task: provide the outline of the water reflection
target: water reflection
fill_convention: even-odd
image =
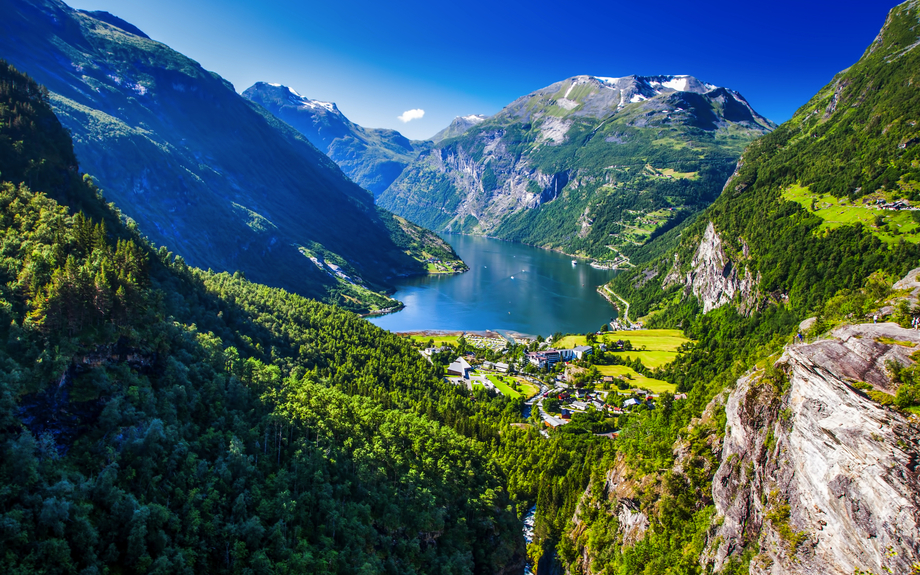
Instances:
[[[463,275],[442,277],[438,276],[406,278],[394,296],[406,304],[406,308],[399,313],[372,319],[373,323],[391,331],[434,330],[473,330],[499,329],[528,334],[548,335],[555,332],[582,332],[599,329],[601,325],[615,315],[615,309],[596,291],[597,287],[612,278],[616,272],[591,268],[584,260],[573,265],[571,256],[502,241],[470,236],[449,235],[445,237],[471,269]]]

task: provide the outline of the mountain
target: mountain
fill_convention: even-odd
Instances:
[[[757,114],[738,92],[706,84],[690,76],[616,77],[575,76],[519,98],[488,119],[455,122],[435,148],[420,155],[378,200],[378,204],[420,225],[434,229],[487,235],[609,260],[632,254],[648,241],[709,205],[718,195],[743,148],[756,137],[773,130],[774,124]]]
[[[187,266],[181,257],[153,248],[100,197],[90,177],[81,175],[69,135],[50,109],[48,91],[0,60],[0,241],[3,245],[0,290],[0,569],[7,573],[319,573],[521,573],[524,568],[524,540],[500,471],[491,461],[492,434],[481,424],[480,404],[466,390],[442,381],[443,369],[426,361],[407,341],[341,309],[247,281],[238,274],[207,272]],[[460,436],[444,422],[484,432]]]
[[[258,82],[243,92],[243,97],[262,106],[275,116],[296,129],[318,148],[326,153],[352,180],[377,196],[384,191],[426,146],[421,142],[412,142],[395,130],[365,128],[350,121],[340,112],[334,103],[317,101],[302,96],[292,89],[281,85]]]
[[[392,289],[391,277],[426,272],[425,260],[433,256],[462,266],[446,244],[428,242],[432,235],[375,207],[370,194],[349,180],[334,163],[295,130],[238,95],[230,84],[190,59],[149,38],[134,27],[110,15],[73,10],[57,0],[0,0],[4,17],[0,23],[0,54],[51,90],[51,103],[64,126],[72,132],[77,156],[102,189],[156,244],[163,244],[197,266],[229,271],[240,270],[254,280],[358,310],[391,307],[397,303],[380,293]]]
[[[446,139],[457,137],[465,133],[468,129],[485,121],[489,117],[484,115],[469,115],[467,116],[458,116],[445,128],[434,135],[430,140],[436,144]]]
[[[690,223],[651,242],[643,264],[621,273],[606,287],[630,302],[630,313],[652,328],[679,327],[695,342],[657,375],[687,395],[628,425],[618,437],[622,455],[615,465],[594,471],[598,478],[583,495],[562,550],[571,572],[622,572],[789,573],[911,573],[920,562],[920,482],[916,469],[920,454],[917,414],[920,410],[920,339],[912,325],[920,310],[920,125],[920,98],[913,87],[920,69],[920,1],[911,0],[893,8],[877,38],[854,65],[839,73],[789,120],[748,147],[718,200]]]

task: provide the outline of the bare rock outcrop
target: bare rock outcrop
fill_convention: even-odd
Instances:
[[[717,514],[702,561],[718,573],[752,544],[761,551],[750,563],[751,574],[829,574],[852,575],[855,571],[908,573],[920,559],[920,432],[915,421],[870,400],[864,393],[849,385],[857,380],[872,383],[876,388],[890,390],[894,387],[885,370],[885,361],[893,358],[910,365],[909,354],[920,347],[920,333],[891,324],[867,324],[838,328],[827,341],[789,346],[776,365],[783,371],[766,376],[761,371],[742,378],[730,395],[726,407],[727,424],[720,466],[713,481],[713,497]]]
[[[760,278],[755,279],[748,268],[744,271],[743,276],[739,276],[737,262],[733,262],[726,254],[723,245],[722,239],[711,221],[708,225],[688,271],[684,274],[678,273],[679,260],[675,259],[675,267],[666,277],[663,287],[679,283],[684,286],[686,295],[695,295],[702,304],[704,313],[708,312],[731,302],[737,297],[739,301],[739,309],[744,313],[754,309],[757,298],[756,293]]]

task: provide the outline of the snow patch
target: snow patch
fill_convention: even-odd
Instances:
[[[313,109],[323,109],[330,112],[336,112],[334,103],[305,99],[305,98],[301,100],[304,107],[307,107]]]
[[[632,96],[629,101],[632,103],[641,102],[639,101],[647,100],[647,97],[641,94],[637,93]]]
[[[295,96],[298,97],[302,97],[297,91],[292,88],[288,87],[289,92]]]
[[[279,83],[270,83],[267,85],[274,87],[281,87],[283,86]]]

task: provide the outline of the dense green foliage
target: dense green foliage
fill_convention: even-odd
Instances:
[[[649,264],[616,277],[610,287],[631,303],[630,313],[638,317],[652,313],[646,324],[651,327],[679,326],[695,343],[686,347],[675,362],[657,374],[688,394],[687,401],[675,402],[669,417],[663,411],[640,418],[632,417],[618,439],[628,478],[637,484],[638,506],[650,517],[649,531],[640,541],[623,547],[613,501],[604,496],[596,473],[591,494],[582,507],[587,529],[571,530],[562,554],[579,572],[582,552],[586,551],[597,573],[705,573],[700,557],[712,519],[711,480],[719,459],[712,451],[725,427],[720,415],[697,421],[710,401],[755,364],[765,368],[765,378],[782,389],[782,373],[771,373],[776,354],[796,334],[799,322],[810,316],[818,317],[812,333],[822,333],[842,322],[863,321],[883,305],[892,281],[918,265],[920,250],[911,242],[884,243],[869,227],[858,224],[822,229],[822,220],[797,203],[784,200],[782,191],[792,185],[806,185],[818,192],[854,198],[879,190],[889,197],[915,198],[918,182],[914,116],[919,103],[908,87],[917,80],[917,50],[902,51],[916,42],[917,9],[910,2],[895,9],[885,29],[860,62],[840,74],[788,122],[750,145],[724,192],[710,208],[680,229],[679,246],[674,250],[648,247]],[[758,283],[755,306],[725,305],[706,314],[681,282],[662,290],[662,280],[675,270],[684,279],[709,222],[721,237],[724,254],[739,271],[749,270]],[[903,407],[914,405],[914,369],[891,365],[900,397],[884,400]],[[747,564],[757,549],[738,549],[725,572],[747,572]],[[894,318],[909,324],[910,314],[899,310]],[[782,525],[782,507],[773,518]]]
[[[484,401],[481,408],[458,389],[441,382],[438,372],[400,338],[380,330],[350,313],[233,276],[195,270],[163,248],[154,252],[116,210],[99,202],[97,189],[76,171],[66,134],[49,110],[46,92],[5,64],[0,82],[4,173],[0,188],[2,231],[0,317],[0,567],[6,573],[150,572],[303,573],[493,573],[522,563],[523,544],[502,471],[486,456],[484,440],[493,437],[505,403]],[[98,222],[21,183],[30,174],[34,184],[49,183],[56,198],[74,197],[100,215]],[[437,420],[447,420],[465,436]]]
[[[407,249],[402,239],[392,237],[392,214],[375,208],[372,195],[349,180],[335,164],[294,129],[236,93],[231,85],[190,59],[137,32],[133,26],[72,9],[58,0],[11,0],[4,4],[4,17],[0,22],[0,55],[48,87],[51,103],[64,126],[71,131],[82,166],[156,245],[166,245],[193,265],[220,271],[242,270],[249,279],[359,311],[392,307],[396,303],[384,294],[392,289],[391,276],[426,272],[424,249]],[[352,282],[307,258],[300,248],[325,254],[324,260],[339,266]],[[27,176],[24,180],[33,189],[49,190]]]

